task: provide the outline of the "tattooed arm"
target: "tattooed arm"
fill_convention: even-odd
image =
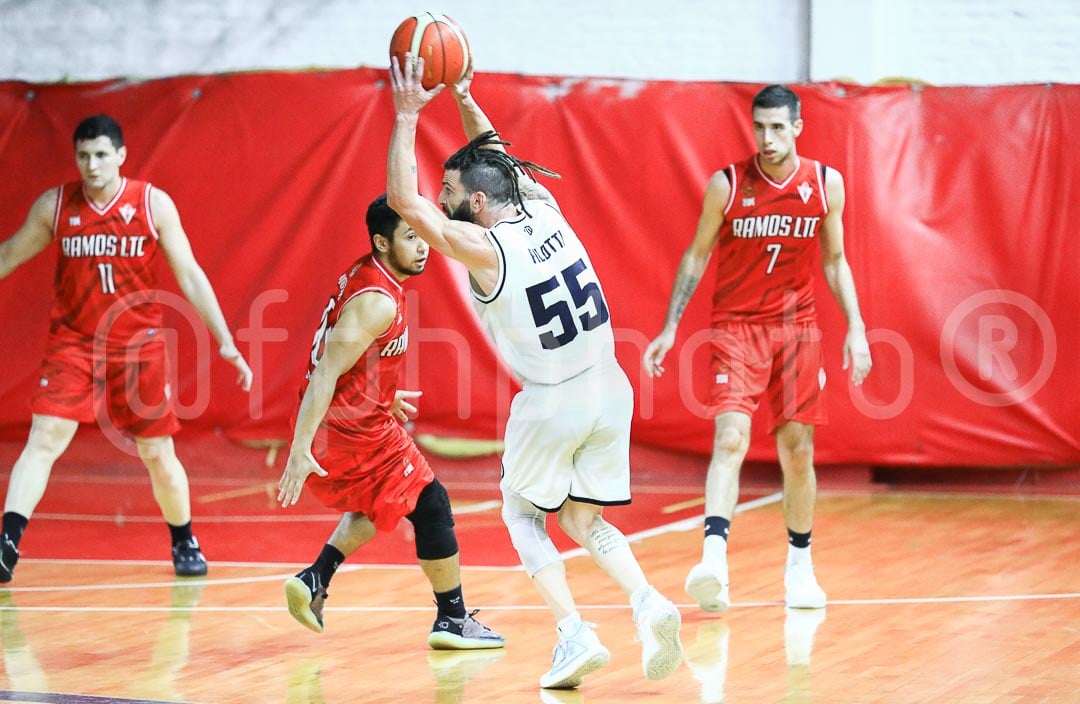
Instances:
[[[724,221],[724,209],[730,196],[730,185],[724,172],[718,170],[710,179],[707,186],[702,208],[694,238],[683,254],[676,276],[663,329],[649,344],[644,354],[643,364],[649,376],[659,376],[664,372],[663,359],[674,344],[678,324],[704,273],[718,238],[719,230]]]

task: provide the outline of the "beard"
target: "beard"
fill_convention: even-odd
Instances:
[[[474,216],[467,201],[464,201],[453,208],[446,207],[444,211],[448,218],[452,220],[468,222],[475,224]]]
[[[403,261],[391,251],[386,258],[386,263],[391,270],[395,273],[407,276],[414,276],[420,274],[424,271],[426,264],[426,260],[422,263],[418,264],[414,261]]]

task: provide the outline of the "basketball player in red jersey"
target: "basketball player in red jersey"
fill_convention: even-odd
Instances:
[[[702,562],[691,569],[685,588],[706,611],[721,611],[729,607],[727,537],[738,496],[738,476],[749,445],[752,415],[763,398],[767,403],[783,476],[783,510],[790,540],[785,575],[785,605],[794,608],[823,608],[827,598],[814,576],[810,545],[816,489],[813,455],[813,427],[826,421],[821,341],[814,304],[814,251],[820,247],[826,282],[847,318],[848,330],[843,349],[843,365],[858,386],[871,369],[871,359],[852,274],[844,253],[842,216],[845,198],[843,178],[835,169],[797,155],[795,141],[803,129],[798,96],[785,86],[773,85],[760,90],[751,103],[757,154],[718,171],[709,179],[695,236],[685,251],[677,273],[663,330],[646,348],[643,363],[650,377],[664,373],[663,359],[674,344],[677,326],[715,248],[720,255],[713,300],[712,385],[710,409],[715,415],[714,450],[706,478],[705,536]]]
[[[435,649],[479,649],[503,647],[504,639],[475,620],[465,609],[462,593],[458,549],[449,497],[402,424],[417,410],[407,399],[419,396],[419,392],[397,390],[399,372],[408,344],[407,313],[402,281],[425,270],[429,247],[388,205],[384,194],[371,203],[365,216],[373,253],[361,257],[338,278],[314,337],[288,460],[279,483],[279,499],[285,507],[296,503],[305,484],[323,504],[344,514],[314,564],[284,582],[289,612],[305,627],[323,632],[323,612],[329,583],[340,564],[379,531],[393,531],[402,517],[410,520],[414,527],[417,558],[434,591],[438,612],[428,642]]]
[[[0,246],[0,279],[55,242],[60,246],[48,344],[39,388],[32,401],[33,420],[28,440],[10,475],[0,539],[0,583],[12,580],[20,540],[34,509],[43,496],[54,461],[68,448],[80,422],[94,422],[133,437],[139,455],[149,471],[154,495],[171,532],[174,569],[178,576],[202,576],[208,566],[192,530],[187,474],[175,454],[172,435],[180,428],[168,379],[170,364],[161,334],[162,308],[157,299],[157,264],[159,252],[164,255],[184,295],[195,307],[220,344],[220,355],[238,369],[238,382],[248,391],[253,373],[235,345],[210,283],[194,256],[173,199],[153,185],[120,176],[127,153],[119,123],[105,114],[84,119],[74,131],[75,158],[82,180],[48,190],[35,201],[23,226]]]

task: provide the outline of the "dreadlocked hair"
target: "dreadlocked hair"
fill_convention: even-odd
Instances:
[[[535,172],[554,178],[561,178],[559,174],[533,162],[519,159],[496,147],[509,147],[511,143],[502,139],[496,131],[488,130],[478,135],[446,160],[443,168],[459,171],[461,175],[461,183],[469,193],[484,192],[493,203],[512,203],[525,210],[524,201],[518,177],[523,175],[536,182]]]

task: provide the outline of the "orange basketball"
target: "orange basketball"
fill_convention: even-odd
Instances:
[[[463,30],[452,18],[438,13],[426,12],[406,18],[399,24],[392,37],[390,45],[390,56],[398,58],[399,65],[404,69],[404,56],[406,52],[425,61],[422,87],[429,90],[442,83],[450,85],[460,80],[468,68],[470,57],[468,41]]]

